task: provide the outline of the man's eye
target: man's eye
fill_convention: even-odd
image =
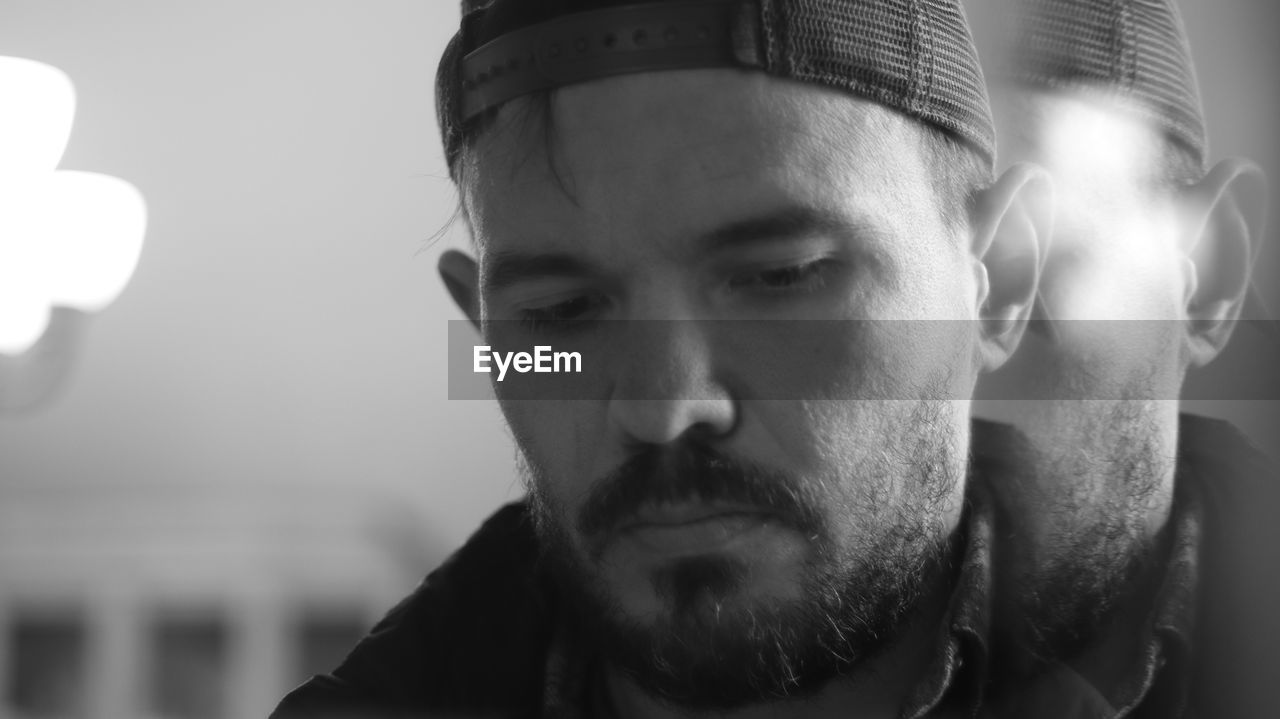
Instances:
[[[589,319],[599,307],[601,300],[590,295],[578,295],[553,304],[525,308],[518,311],[518,316],[522,324],[530,330],[552,329]]]
[[[801,291],[811,291],[819,289],[826,279],[826,271],[833,260],[823,258],[804,263],[769,269],[739,276],[730,280],[730,289],[741,290],[756,290],[766,292]]]

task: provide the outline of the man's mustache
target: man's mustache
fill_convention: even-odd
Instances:
[[[577,530],[590,541],[616,528],[648,505],[672,504],[695,501],[706,503],[719,502],[756,507],[808,536],[825,535],[821,511],[821,495],[811,486],[791,474],[768,469],[754,463],[732,459],[713,449],[697,443],[687,442],[673,447],[647,446],[595,484],[578,514]]]

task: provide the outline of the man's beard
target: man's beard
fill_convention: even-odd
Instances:
[[[731,459],[704,445],[688,441],[672,448],[647,447],[593,487],[572,525],[586,545],[586,556],[574,546],[567,521],[550,494],[548,478],[522,454],[520,463],[531,491],[531,502],[545,562],[558,581],[574,636],[586,638],[603,659],[653,697],[693,710],[727,710],[753,703],[805,696],[891,646],[925,594],[946,580],[951,548],[940,518],[964,467],[953,428],[941,419],[943,403],[921,402],[896,418],[896,430],[875,435],[892,438],[880,452],[868,452],[857,477],[804,478]],[[644,505],[693,499],[730,502],[764,508],[807,540],[808,553],[793,597],[760,599],[744,595],[753,569],[737,557],[713,553],[673,559],[648,577],[664,608],[657,618],[646,623],[626,614],[596,567],[607,534]],[[856,541],[838,540],[841,521],[860,525]]]
[[[1008,664],[1016,673],[1033,674],[1053,660],[1068,660],[1088,645],[1138,587],[1155,546],[1147,525],[1152,501],[1170,467],[1161,447],[1159,428],[1150,399],[1067,401],[1055,414],[1059,439],[1043,437],[1033,440],[1017,463],[1022,468],[1015,491],[996,492],[1006,525],[1030,535],[1005,544],[1009,554],[997,589],[1006,631],[999,641],[1012,643],[1022,660]],[[1026,517],[1040,523],[1038,528],[1019,529]]]

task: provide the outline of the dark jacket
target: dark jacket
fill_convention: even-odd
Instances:
[[[535,717],[540,713],[544,664],[552,625],[551,608],[554,592],[537,569],[537,545],[524,503],[507,504],[483,524],[470,540],[384,617],[331,674],[316,676],[289,694],[271,715],[272,719],[302,718],[383,719],[417,717]]]
[[[1228,422],[1183,414],[1180,425],[1178,481],[1187,483],[1197,492],[1204,513],[1200,558],[1197,626],[1189,657],[1169,657],[1167,666],[1175,670],[1158,679],[1153,692],[1158,710],[1160,697],[1179,694],[1179,686],[1185,686],[1189,704],[1188,718],[1224,719],[1280,716],[1280,481],[1275,464]],[[1170,716],[1156,712],[1141,712],[1137,716]]]

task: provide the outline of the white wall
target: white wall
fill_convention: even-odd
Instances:
[[[443,363],[447,319],[458,319],[433,270],[441,246],[466,241],[455,227],[434,247],[427,242],[452,216],[455,197],[444,168],[435,122],[432,81],[439,53],[458,22],[455,2],[321,0],[185,2],[0,0],[0,52],[48,62],[68,72],[79,92],[76,124],[61,168],[104,172],[130,180],[146,195],[151,216],[146,245],[136,276],[118,301],[89,323],[76,370],[57,396],[33,413],[0,417],[0,487],[91,484],[350,485],[402,491],[406,501],[418,505],[441,545],[456,544],[514,489],[509,443],[495,408],[487,402],[447,402]]]

